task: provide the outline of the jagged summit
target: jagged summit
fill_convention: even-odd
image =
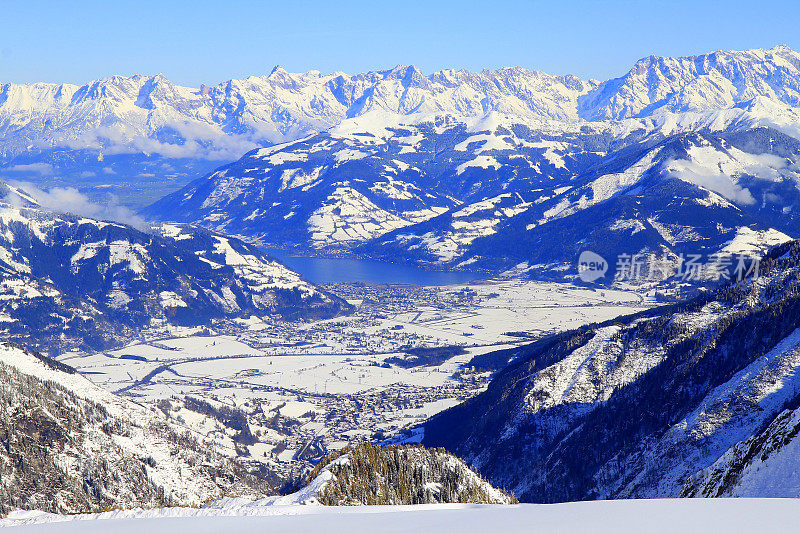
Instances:
[[[582,97],[579,103],[580,117],[590,120],[618,120],[666,111],[675,113],[729,108],[739,103],[761,96],[792,106],[800,106],[800,55],[784,45],[769,49],[754,49],[742,51],[717,51],[705,54],[675,58],[656,56],[648,56],[637,61],[628,73],[620,77],[601,83],[596,90]]]
[[[772,125],[789,134],[797,131],[800,102],[800,55],[784,45],[768,50],[724,51],[679,58],[651,56],[638,61],[624,76],[599,83],[570,75],[556,76],[520,66],[477,71],[447,69],[427,74],[411,64],[357,74],[308,72],[294,74],[277,65],[270,73],[197,88],[178,86],[163,76],[114,76],[82,85],[56,84],[0,85],[0,170],[41,183],[59,177],[71,184],[99,183],[109,170],[123,185],[159,176],[153,187],[168,187],[171,191],[215,167],[215,162],[234,161],[251,150],[268,145],[294,141],[338,127],[356,132],[367,123],[369,131],[405,124],[454,123],[472,124],[496,113],[507,117],[506,126],[563,136],[586,127],[617,142],[629,136],[684,132],[702,128],[719,129]]]

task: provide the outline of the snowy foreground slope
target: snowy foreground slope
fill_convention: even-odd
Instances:
[[[687,496],[800,496],[798,455],[800,368],[800,240],[774,248],[761,264],[761,276],[727,284],[713,292],[688,301],[546,338],[516,351],[513,363],[497,374],[485,392],[432,418],[424,426],[423,445],[443,446],[458,455],[494,484],[511,489],[521,501],[554,502],[587,499],[645,498]]]
[[[178,533],[247,532],[260,530],[274,532],[320,531],[369,532],[373,531],[406,533],[411,531],[432,532],[451,531],[483,533],[487,531],[555,531],[567,533],[603,532],[614,533],[637,532],[707,532],[711,531],[768,532],[794,531],[800,507],[800,501],[788,499],[714,499],[710,500],[642,500],[587,502],[546,505],[525,504],[510,506],[491,506],[452,504],[407,506],[329,507],[306,505],[280,505],[245,508],[220,506],[212,509],[178,509],[105,513],[101,515],[58,517],[30,513],[0,522],[0,526],[16,526],[13,531],[25,532],[80,533],[92,532],[131,533],[141,531]]]
[[[219,442],[188,429],[182,421],[167,417],[159,408],[144,406],[101,389],[68,366],[13,344],[2,344],[0,352],[0,515],[47,511],[62,514],[96,512],[106,509],[156,508],[170,506],[197,506],[217,498],[229,498],[207,508],[238,506],[244,509],[290,504],[360,505],[371,504],[455,503],[514,503],[512,495],[493,487],[460,460],[443,450],[427,450],[421,447],[390,446],[385,448],[364,443],[347,449],[321,463],[308,477],[307,487],[287,496],[258,499],[278,492],[278,477],[262,468],[257,477],[249,474],[244,466],[231,458],[235,453]]]
[[[116,396],[96,386],[69,367],[15,345],[1,344],[0,349],[0,506],[0,515],[16,509],[35,509],[63,513],[87,512],[139,506],[198,505],[213,498],[235,495],[256,495],[273,492],[274,488],[265,480],[255,478],[201,436],[166,418],[162,412]]]

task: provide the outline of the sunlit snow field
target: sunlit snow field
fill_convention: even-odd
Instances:
[[[513,346],[521,342],[519,337],[509,336],[508,332],[525,332],[531,336],[574,328],[587,323],[605,320],[653,306],[653,302],[638,293],[619,290],[593,290],[566,284],[531,282],[514,280],[442,287],[442,291],[458,292],[467,288],[479,294],[480,302],[472,307],[447,310],[421,305],[410,311],[383,313],[368,326],[351,316],[298,325],[289,338],[267,329],[258,319],[246,323],[246,334],[203,334],[195,330],[177,331],[171,336],[146,342],[136,341],[123,348],[94,354],[68,353],[58,358],[85,373],[96,383],[116,392],[121,389],[151,398],[189,392],[209,384],[203,380],[217,380],[220,387],[250,389],[252,385],[285,386],[310,392],[350,393],[398,382],[422,385],[442,384],[457,367],[478,354]],[[435,369],[382,368],[374,365],[399,352],[392,340],[395,331],[426,338],[430,345],[464,345],[469,354],[455,357]],[[348,334],[367,336],[373,344],[365,347],[348,344]]]
[[[796,518],[800,512],[800,501],[789,499],[747,499],[677,500],[627,500],[584,502],[547,505],[524,504],[511,506],[444,504],[439,505],[360,507],[283,506],[225,509],[182,509],[118,511],[99,515],[59,516],[30,512],[15,513],[14,518],[0,520],[0,526],[18,525],[14,531],[25,532],[79,533],[102,532],[198,533],[267,531],[274,532],[322,531],[371,532],[471,532],[502,531],[563,532],[681,532],[753,531],[764,532],[795,531]]]
[[[371,439],[378,430],[388,436],[417,424],[483,390],[491,375],[487,372],[472,372],[467,364],[474,356],[527,343],[539,336],[613,318],[656,305],[652,299],[637,291],[587,289],[568,284],[507,280],[495,280],[470,284],[432,287],[384,286],[351,289],[331,287],[339,291],[360,290],[363,296],[349,301],[357,307],[353,315],[315,322],[268,322],[255,318],[239,321],[239,329],[164,329],[155,334],[147,332],[123,348],[94,353],[67,352],[57,359],[73,366],[101,387],[145,404],[188,395],[243,410],[260,441],[246,447],[249,460],[268,463],[274,468],[292,468],[303,450],[316,442],[322,451],[339,449],[356,440]],[[236,454],[230,430],[204,416],[174,404],[175,418],[180,424],[215,440],[223,453]],[[407,345],[433,347],[462,346],[465,352],[434,364],[410,367],[390,363]],[[298,428],[289,432],[274,420],[274,415]]]

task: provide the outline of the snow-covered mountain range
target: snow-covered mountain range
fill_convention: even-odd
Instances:
[[[729,252],[749,238],[746,248],[760,248],[800,234],[800,92],[800,55],[784,46],[769,50],[722,52],[677,59],[649,57],[638,62],[625,76],[599,84],[536,76],[521,77],[524,70],[507,70],[493,89],[474,81],[499,74],[483,72],[478,78],[462,73],[455,90],[444,89],[441,72],[425,78],[415,74],[397,80],[402,96],[389,100],[382,81],[355,114],[325,132],[251,152],[145,209],[145,215],[158,219],[191,222],[279,247],[293,247],[305,251],[353,251],[374,257],[407,260],[434,267],[527,271],[562,269],[587,248],[611,258],[640,252],[677,264],[681,254]],[[465,104],[459,95],[485,87],[484,108]],[[548,97],[536,97],[523,79],[537,81]]]
[[[726,253],[732,254],[745,248],[776,244],[800,231],[797,163],[800,159],[800,142],[773,129],[759,128],[732,132],[690,132],[636,142],[603,155],[587,166],[571,165],[575,173],[557,182],[557,173],[549,172],[550,183],[532,191],[520,172],[504,181],[505,191],[488,199],[469,202],[426,222],[393,231],[362,245],[358,250],[379,258],[405,257],[427,265],[523,271],[559,270],[565,264],[574,264],[582,250],[591,250],[611,260],[624,254],[649,254],[676,263],[680,255]],[[477,169],[474,178],[485,184],[495,169]],[[518,160],[524,151],[506,152]]]
[[[690,112],[700,113],[730,108],[764,100],[792,107],[800,107],[800,55],[784,45],[769,50],[721,51],[697,56],[674,58],[652,56],[639,60],[626,75],[599,84],[595,90],[579,99],[578,115],[587,120],[621,119],[654,115],[665,111],[673,113]]]
[[[378,111],[408,116],[449,115],[462,118],[481,117],[492,111],[517,117],[523,123],[549,120],[562,122],[649,117],[665,110],[673,113],[715,111],[764,99],[790,107],[800,106],[800,55],[783,45],[772,49],[714,53],[676,59],[651,56],[638,61],[626,75],[604,82],[584,81],[572,76],[554,76],[520,67],[478,72],[443,70],[426,76],[413,66],[399,66],[389,70],[350,75],[340,72],[325,74],[316,71],[294,74],[276,66],[268,76],[256,76],[198,88],[179,87],[161,75],[114,76],[81,85],[44,83],[0,85],[0,130],[3,156],[10,157],[38,148],[98,149],[108,153],[129,152],[156,153],[170,157],[233,158],[257,144],[285,142],[324,130],[345,120]]]
[[[6,174],[47,184],[76,184],[97,194],[110,191],[123,195],[125,200],[140,205],[154,194],[175,188],[213,167],[215,162],[235,160],[251,149],[303,138],[361,118],[373,126],[435,122],[438,116],[469,123],[497,113],[537,131],[566,132],[585,126],[616,138],[655,130],[673,132],[712,124],[717,129],[734,124],[770,122],[797,133],[799,54],[784,46],[771,49],[713,53],[677,59],[653,57],[642,59],[625,76],[600,83],[571,76],[554,76],[520,67],[478,72],[445,70],[426,75],[413,66],[399,66],[389,70],[355,74],[290,73],[276,66],[270,74],[195,88],[176,86],[163,76],[114,76],[81,85],[42,83],[0,85],[0,169]]]
[[[595,85],[572,77],[557,77],[521,68],[482,72],[444,71],[427,76],[412,66],[354,75],[312,72],[292,74],[277,66],[269,74],[197,88],[178,87],[162,76],[114,76],[82,85],[39,83],[27,85],[0,84],[0,166],[7,175],[48,184],[68,182],[89,190],[105,184],[98,194],[111,190],[135,204],[159,192],[175,188],[223,161],[232,161],[253,148],[300,138],[328,129],[350,118],[377,111],[400,115],[425,116],[442,113],[460,117],[478,117],[492,109],[523,116],[525,121],[542,119],[575,120],[578,96]],[[134,186],[140,194],[132,196],[125,186]],[[145,181],[147,188],[135,187]]]
[[[413,66],[397,68],[351,76],[340,72],[326,75],[315,71],[293,75],[276,66],[269,75],[232,80],[211,87],[189,88],[174,85],[162,75],[106,78],[82,85],[38,83],[29,85],[7,84],[0,86],[0,130],[3,156],[12,157],[35,148],[91,148],[111,153],[138,152],[181,158],[233,159],[260,144],[285,142],[327,129],[345,120],[377,110],[405,115],[448,114],[456,116],[483,116],[489,109],[532,119],[545,118],[568,120],[577,119],[577,98],[597,85],[571,76],[557,77],[519,67],[478,73],[463,71],[442,71],[426,76]]]
[[[773,128],[751,127],[671,133],[631,134],[622,141],[587,127],[568,133],[544,133],[495,115],[470,125],[446,121],[364,130],[339,128],[281,146],[257,150],[154,204],[143,212],[148,218],[196,223],[214,230],[254,239],[271,246],[318,252],[352,251],[377,258],[412,261],[437,268],[479,268],[493,272],[559,269],[575,261],[582,250],[590,249],[611,260],[622,254],[647,253],[674,261],[682,254],[732,252],[736,249],[768,246],[800,234],[800,141]]]
[[[4,202],[0,207],[0,331],[6,339],[14,339],[41,350],[56,351],[70,346],[97,349],[137,336],[143,328],[169,326],[213,326],[214,322],[252,316],[294,318],[325,318],[349,311],[350,307],[346,302],[316,287],[291,270],[254,247],[237,240],[185,225],[156,225],[146,231],[122,224],[51,212],[43,209],[22,190],[2,184],[6,193]]]
[[[775,247],[763,262],[760,276],[729,284],[693,300],[543,338],[529,346],[494,354],[509,366],[496,375],[486,392],[434,417],[424,425],[424,445],[446,447],[495,483],[513,490],[522,501],[552,502],[589,499],[695,496],[748,496],[797,497],[798,423],[798,371],[800,360],[800,240]]]

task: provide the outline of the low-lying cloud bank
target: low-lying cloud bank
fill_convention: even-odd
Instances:
[[[72,187],[54,187],[43,189],[29,182],[10,181],[9,184],[25,193],[38,204],[45,209],[57,212],[89,217],[97,219],[115,221],[130,225],[140,229],[146,229],[148,225],[146,220],[127,207],[119,204],[114,196],[109,194],[109,202],[102,204],[93,202],[84,194]],[[12,194],[6,197],[6,201],[13,205],[19,203],[22,199]]]

